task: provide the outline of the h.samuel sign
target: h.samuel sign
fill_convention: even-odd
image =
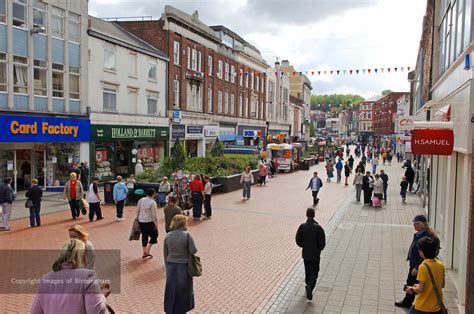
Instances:
[[[453,130],[449,129],[415,129],[412,134],[411,146],[413,154],[428,155],[451,155],[453,150],[454,142],[454,137]]]

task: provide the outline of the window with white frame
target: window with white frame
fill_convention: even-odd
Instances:
[[[187,84],[187,109],[193,111],[197,111],[202,112],[201,91],[201,89],[199,85],[195,83],[189,82]]]
[[[80,16],[76,14],[69,12],[68,15],[68,25],[69,41],[75,42],[78,43],[80,42]]]
[[[47,66],[46,61],[38,60],[34,60],[33,78],[34,82],[34,95],[42,96],[46,96],[47,94]]]
[[[260,83],[259,78],[260,80],[259,75],[257,75],[256,78],[256,88],[257,92],[260,91]]]
[[[226,91],[224,95],[225,104],[224,109],[224,113],[227,114],[229,113],[229,95]]]
[[[244,109],[243,116],[248,117],[249,115],[248,101],[248,97],[246,95],[245,98]]]
[[[207,106],[208,104],[207,108],[209,108],[206,110],[210,113],[212,113],[213,109],[212,106],[213,108],[212,99],[213,101],[212,88],[209,87],[208,89]]]
[[[52,65],[52,96],[54,97],[63,98],[64,96],[64,65],[60,64],[56,64],[54,62]]]
[[[256,99],[255,102],[255,115],[253,115],[254,117],[259,118],[259,113],[260,103],[258,99]]]
[[[230,77],[231,83],[235,83],[235,77],[236,73],[235,70],[235,66],[233,65],[231,66],[231,70]]]
[[[249,73],[247,72],[245,72],[245,87],[248,88],[249,86]]]
[[[264,77],[262,77],[261,82],[261,92],[264,93],[265,91],[265,81]]]
[[[180,108],[180,83],[178,80],[174,80],[173,83],[173,107]]]
[[[251,117],[256,117],[256,108],[255,99],[253,98],[251,98],[250,103],[250,109]]]
[[[243,69],[239,69],[239,82],[240,86],[243,86]]]
[[[235,114],[235,98],[234,94],[231,94],[230,97],[230,114],[233,115]]]
[[[13,59],[14,64],[13,65],[13,75],[14,91],[15,93],[28,94],[28,71],[27,58],[16,56],[14,56]]]
[[[229,81],[229,64],[227,63],[225,63],[225,81]]]
[[[250,75],[251,81],[250,83],[251,89],[254,89],[254,74],[253,71]]]
[[[135,88],[128,87],[128,107],[132,113],[138,113],[138,90]]]
[[[198,56],[197,51],[194,49],[192,49],[191,62],[191,69],[195,71],[197,70],[197,64],[198,60],[197,62]]]
[[[51,31],[53,37],[62,38],[60,39],[64,38],[64,10],[53,6],[52,8],[51,6],[51,19],[50,23]]]
[[[208,57],[208,73],[209,75],[213,75],[213,58],[210,54]]]
[[[0,92],[6,92],[7,90],[7,58],[5,53],[0,53]]]
[[[222,113],[222,92],[220,91],[218,91],[218,113]]]
[[[178,41],[174,41],[173,59],[174,64],[176,65],[180,65],[180,43]]]
[[[472,0],[466,0],[464,3],[464,12],[463,35],[463,50],[467,48],[471,42],[472,30],[471,20],[472,18],[468,12],[472,12]]]
[[[151,80],[157,80],[157,63],[156,59],[148,59],[148,79]]]
[[[243,99],[242,95],[239,95],[239,117],[242,117],[243,115]]]
[[[80,99],[80,77],[79,68],[70,66],[69,69],[69,97],[72,99],[76,99],[76,100]]]
[[[157,115],[159,114],[158,109],[158,100],[159,94],[156,92],[147,92],[147,113],[153,115]]]
[[[191,48],[189,47],[188,46],[186,50],[187,52],[187,68],[190,69],[191,69]]]
[[[218,78],[221,79],[223,78],[223,61],[221,60],[219,60],[218,65]]]
[[[128,67],[127,67],[129,72],[128,75],[131,76],[136,77],[137,75],[137,53],[134,51],[128,51]]]
[[[6,23],[6,0],[0,0],[0,23]]]
[[[198,51],[198,55],[197,62],[198,62],[197,71],[201,72],[202,70],[202,66],[201,68],[202,62],[201,64],[202,55],[200,51]]]
[[[117,100],[117,86],[109,85],[107,85],[103,87],[103,111],[110,112],[116,112],[117,110],[116,106]]]
[[[48,24],[47,21],[47,4],[38,0],[34,0],[33,5],[33,25],[38,26],[44,27],[46,28]],[[1,10],[2,2],[4,2],[4,0],[0,0],[0,12]]]
[[[115,71],[116,67],[116,49],[114,45],[108,43],[104,43],[104,68],[107,69]]]
[[[13,25],[19,27],[27,29],[27,23],[28,13],[27,9],[28,5],[27,4],[27,0],[13,0],[12,8],[13,14]]]

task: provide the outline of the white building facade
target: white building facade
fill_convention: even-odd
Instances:
[[[268,133],[274,141],[277,136],[283,137],[288,140],[290,136],[291,126],[289,112],[289,79],[287,75],[280,71],[278,62],[275,63],[275,68],[269,67],[267,70],[267,113]]]

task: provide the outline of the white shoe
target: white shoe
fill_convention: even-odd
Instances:
[[[121,221],[125,221],[126,219],[122,217],[123,218],[116,218],[116,220],[120,222]]]

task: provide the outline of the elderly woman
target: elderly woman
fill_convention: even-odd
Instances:
[[[86,247],[83,241],[76,239],[71,239],[64,244],[59,257],[54,263],[52,267],[53,271],[45,275],[39,283],[38,290],[32,305],[31,313],[105,313],[106,309],[106,298],[110,293],[110,287],[104,285],[101,289],[97,282],[95,271],[84,268],[86,258],[85,253]]]
[[[89,240],[89,235],[81,225],[76,225],[69,228],[69,235],[70,239],[77,239],[83,241],[85,245],[85,254],[86,260],[85,264],[86,268],[90,269],[94,269],[95,257],[95,249],[93,245]]]
[[[165,176],[164,176],[159,186],[158,195],[158,204],[159,206],[163,206],[166,205],[166,196],[170,193],[171,189],[170,183],[168,182],[168,178]]]
[[[81,203],[84,192],[81,182],[77,180],[77,174],[74,172],[70,172],[70,180],[66,184],[64,190],[64,199],[69,201],[73,221],[80,216],[80,208],[79,201]]]
[[[164,256],[166,268],[166,282],[164,302],[164,311],[167,313],[185,313],[193,309],[195,305],[194,303],[193,280],[187,273],[189,255],[197,253],[197,249],[193,238],[187,230],[187,217],[183,215],[176,215],[172,218],[171,227],[172,231],[166,235],[164,242]]]
[[[152,188],[148,188],[146,192],[146,197],[139,200],[137,207],[137,215],[140,228],[142,243],[143,253],[142,258],[151,258],[153,257],[150,253],[152,245],[157,243],[158,233],[157,205],[155,201],[155,190]]]

